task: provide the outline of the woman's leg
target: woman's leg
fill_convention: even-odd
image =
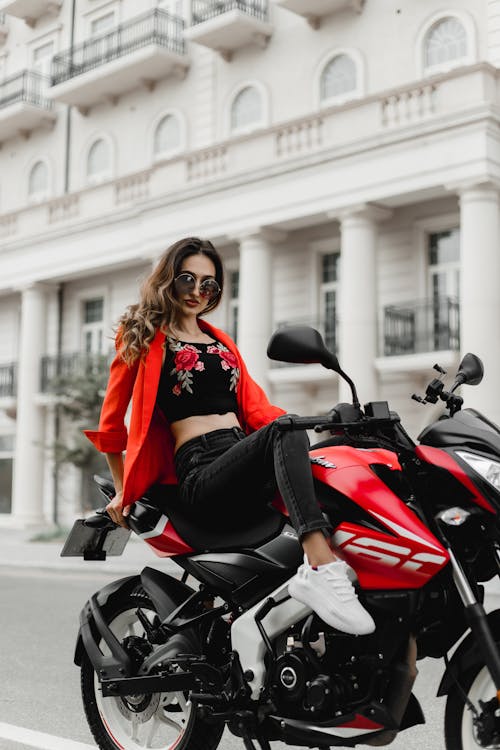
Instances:
[[[375,626],[371,617],[360,604],[349,577],[349,569],[343,561],[336,559],[323,533],[329,526],[321,512],[315,496],[308,450],[309,446],[306,434],[300,431],[280,431],[278,423],[274,422],[247,436],[240,434],[235,443],[226,430],[208,434],[197,440],[195,453],[184,462],[190,469],[181,483],[181,496],[194,512],[225,518],[236,510],[236,515],[241,516],[242,506],[249,509],[261,495],[263,486],[273,475],[305,552],[305,560],[289,587],[290,595],[311,607],[326,623],[346,632],[360,634],[372,632]]]
[[[329,525],[321,512],[315,495],[308,450],[310,445],[304,431],[282,432],[275,421],[248,436],[231,430],[215,431],[190,442],[195,445],[191,455],[186,455],[181,448],[176,457],[176,464],[180,480],[182,500],[192,509],[203,513],[210,507],[214,513],[230,513],[235,507],[235,498],[239,499],[238,505],[247,504],[251,506],[260,501],[263,486],[274,479],[289,513],[291,522],[301,539],[310,532],[327,530]],[[314,537],[325,539],[323,533]],[[183,467],[178,466],[180,457]],[[329,548],[325,540],[325,548]]]

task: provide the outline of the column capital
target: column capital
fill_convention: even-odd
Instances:
[[[55,292],[60,288],[60,284],[58,282],[44,281],[33,281],[21,283],[13,287],[14,291],[22,294],[26,292],[33,291],[37,291],[45,293],[50,292]]]
[[[350,219],[360,219],[377,223],[390,219],[393,214],[392,210],[374,203],[360,203],[337,209],[327,212],[328,217],[334,219],[338,220],[342,223]]]
[[[229,240],[241,243],[249,239],[259,240],[269,244],[282,244],[288,237],[289,233],[283,230],[265,226],[254,226],[252,227],[247,227],[239,231],[234,232],[227,236]]]
[[[461,200],[466,199],[468,195],[478,197],[482,194],[486,199],[489,195],[493,196],[500,193],[500,179],[489,178],[469,179],[446,184],[445,189],[458,195]]]

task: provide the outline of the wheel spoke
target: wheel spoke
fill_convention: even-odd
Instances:
[[[157,715],[154,715],[150,723],[151,725],[149,731],[146,736],[145,741],[143,746],[146,748],[151,748],[153,747],[152,743],[155,735],[160,724],[160,720]]]
[[[131,720],[131,738],[132,740],[137,742],[138,738],[139,722],[137,717],[133,716]]]
[[[163,723],[179,732],[184,730],[184,728],[181,723],[175,721],[168,716],[163,713],[158,715],[158,717],[162,723]]]
[[[189,705],[183,693],[175,693],[179,705],[182,711],[183,719],[181,720],[185,723],[187,721],[187,717],[189,712],[190,702]]]

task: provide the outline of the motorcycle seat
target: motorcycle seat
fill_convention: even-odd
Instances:
[[[253,548],[262,544],[278,535],[283,527],[287,519],[280,513],[271,507],[266,507],[250,518],[241,518],[241,525],[233,528],[215,529],[199,524],[179,506],[177,487],[173,485],[154,485],[148,491],[145,497],[139,502],[151,504],[162,513],[167,516],[180,537],[196,551],[218,551],[248,547]]]
[[[249,519],[249,516],[241,520],[241,527],[218,529],[212,529],[196,522],[179,504],[177,486],[173,485],[158,484],[152,486],[140,500],[133,504],[129,518],[129,526],[137,535],[154,529],[162,515],[167,516],[179,536],[196,551],[220,551],[248,547],[254,548],[277,536],[287,521],[283,515],[273,508],[268,506],[261,509]],[[115,494],[112,482],[99,476],[93,477],[103,494],[110,498]]]

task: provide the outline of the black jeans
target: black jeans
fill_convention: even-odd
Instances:
[[[222,530],[239,527],[264,509],[278,489],[287,508],[291,522],[300,537],[313,530],[328,529],[328,524],[321,512],[315,494],[308,451],[309,442],[305,431],[280,431],[275,421],[247,436],[240,428],[218,429],[185,442],[176,453],[175,464],[179,485],[180,499],[189,515],[204,525]]]

